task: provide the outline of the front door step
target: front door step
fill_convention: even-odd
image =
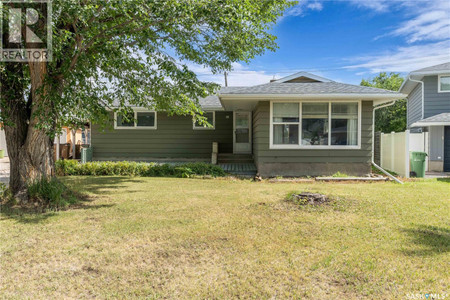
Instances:
[[[255,176],[257,172],[257,168],[253,162],[251,163],[223,163],[219,164],[219,168],[220,167],[226,172],[230,174],[246,176]]]

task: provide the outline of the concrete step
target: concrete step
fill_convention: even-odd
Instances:
[[[251,154],[229,154],[219,153],[218,156],[218,163],[246,163],[250,164],[254,162],[253,157]]]
[[[252,163],[223,163],[218,165],[226,172],[230,174],[248,176],[255,176],[257,172],[257,170],[255,165],[252,161]]]

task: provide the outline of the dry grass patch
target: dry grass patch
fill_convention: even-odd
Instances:
[[[81,209],[41,214],[14,214],[2,213],[0,223],[1,252],[0,271],[0,294],[6,298],[284,298],[334,299],[339,298],[404,298],[407,293],[433,292],[444,293],[448,287],[449,242],[450,183],[443,181],[425,181],[408,183],[402,186],[391,183],[361,184],[299,183],[272,183],[235,180],[211,180],[160,178],[98,177],[64,178],[64,182],[75,190],[94,196],[94,200]],[[334,199],[329,205],[296,207],[284,200],[290,191],[323,193]]]

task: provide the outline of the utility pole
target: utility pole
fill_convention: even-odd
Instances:
[[[225,87],[227,87],[228,86],[227,77],[228,74],[225,70],[224,75],[225,83]]]

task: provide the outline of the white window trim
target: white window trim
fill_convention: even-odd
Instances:
[[[133,108],[134,114],[134,126],[117,126],[117,114],[118,113],[114,112],[114,129],[123,130],[156,130],[157,128],[157,113],[156,111],[138,108]],[[137,126],[137,113],[140,112],[153,112],[155,115],[155,119],[154,126]]]
[[[361,137],[362,115],[362,105],[361,100],[270,100],[270,124],[269,145],[269,149],[328,149],[326,150],[335,149],[352,149],[361,150]],[[312,103],[311,102],[329,102],[329,125],[331,128],[331,108],[330,110],[331,103],[358,103],[358,141],[357,145],[320,145],[316,146],[310,145],[301,145],[302,131],[302,102]],[[273,144],[273,103],[286,103],[289,102],[294,102],[299,103],[299,123],[294,122],[293,124],[299,124],[299,145],[293,145]],[[331,135],[331,130],[329,130],[329,138]],[[328,138],[329,144],[332,139]]]
[[[450,90],[444,90],[446,91],[441,90],[441,78],[442,76],[446,77],[450,77],[450,74],[441,74],[439,75],[438,76],[438,93],[450,93]]]
[[[195,120],[193,120],[193,130],[215,130],[215,111],[205,111],[205,113],[213,113],[213,120],[212,125],[210,121],[209,123],[213,126],[212,127],[196,126],[195,124]]]

